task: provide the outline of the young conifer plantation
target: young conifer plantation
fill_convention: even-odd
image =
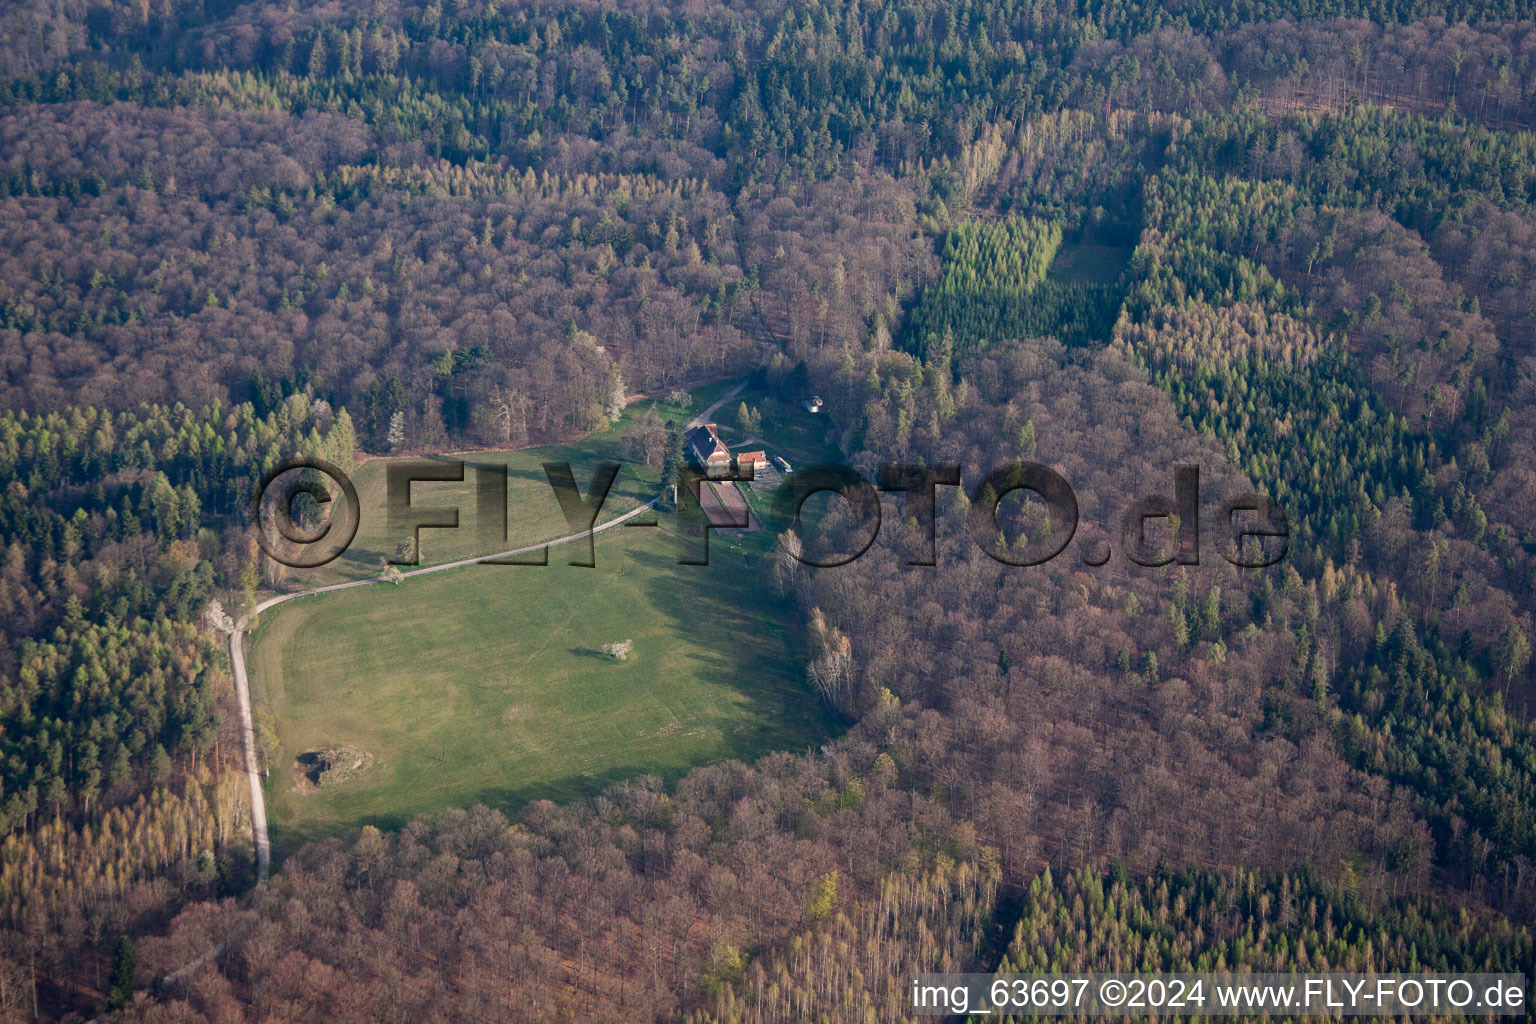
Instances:
[[[0,8],[0,1022],[582,1022],[786,1023],[916,1021],[911,978],[925,972],[1525,972],[1536,958],[1536,6],[1528,0],[964,0],[335,0],[49,0]],[[381,458],[493,451],[521,493],[546,494],[543,461],[627,459],[608,517],[655,496],[662,530],[616,530],[596,541],[601,607],[563,606],[568,547],[491,598],[473,569],[416,580],[383,540],[350,557],[396,584],[256,607],[315,584],[259,544],[252,497],[271,471],[297,457],[324,459],[383,495]],[[708,573],[673,564],[696,416],[779,478],[807,465],[963,467],[963,490],[939,484],[931,535],[912,494],[884,493],[878,540],[848,565],[818,569],[809,552],[857,541],[860,525],[835,512],[795,535],[715,533]],[[1199,466],[1198,522],[1148,519],[1145,550],[1198,526],[1198,558],[1142,558],[1121,516],[1143,495],[1173,496],[1178,465]],[[1221,503],[1257,491],[1285,512],[1284,556],[1244,568]],[[432,740],[293,746],[299,684],[313,705]],[[980,536],[974,513],[1037,463],[1071,483],[1075,525],[1012,492]],[[376,679],[336,673],[325,622],[370,621]],[[496,733],[550,744],[544,775],[494,749]],[[763,481],[714,499],[773,525]],[[486,785],[441,767],[478,744],[493,747]],[[378,813],[376,784],[423,778],[399,813]],[[250,764],[235,669],[249,664],[254,702]],[[554,626],[530,638],[502,607],[545,613]],[[273,819],[270,873],[258,862],[258,816]],[[421,616],[379,624],[357,601]],[[608,758],[599,770],[574,760],[583,741]]]

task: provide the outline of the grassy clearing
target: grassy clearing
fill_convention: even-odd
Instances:
[[[581,544],[552,548],[549,567],[475,566],[357,590],[303,598],[263,614],[252,639],[252,673],[275,721],[279,744],[267,790],[278,850],[367,823],[393,827],[418,814],[481,802],[511,810],[535,798],[570,799],[594,794],[615,781],[649,772],[671,779],[697,764],[817,744],[833,724],[809,690],[787,624],[797,619],[771,582],[768,532],[710,538],[711,566],[680,566],[669,515],[658,529],[620,528],[597,537],[595,570],[566,564]],[[466,456],[466,460],[508,465],[510,540],[497,550],[569,533],[540,465],[545,461],[569,461],[584,489],[596,462],[613,458],[625,463],[601,518],[616,517],[657,492],[659,467],[636,466],[623,443],[629,417],[651,403],[639,402],[620,422],[577,443]],[[348,555],[325,568],[291,575],[304,588],[376,575],[386,551],[384,459],[361,466],[355,478],[365,515]],[[460,529],[422,531],[422,565],[478,555],[472,470],[464,483],[420,483],[413,488],[413,504],[459,506]],[[765,447],[796,462],[837,456],[826,439],[828,421],[761,395],[747,396],[764,414]],[[366,766],[344,781],[308,782],[301,759],[317,752],[340,752]],[[731,386],[726,382],[699,390],[687,410],[655,402],[662,418],[685,422]],[[602,644],[632,639],[634,651],[623,663],[601,654]],[[733,399],[712,417],[733,423],[738,400]]]
[[[1064,284],[1111,285],[1116,283],[1129,262],[1132,252],[1129,247],[1068,243],[1061,246],[1047,273],[1048,279]]]
[[[678,566],[675,540],[665,524],[661,529],[619,528],[597,538],[597,569],[571,568],[558,548],[548,567],[475,566],[386,585],[300,599],[265,614],[253,639],[253,665],[274,710],[281,746],[267,789],[279,849],[370,822],[393,827],[418,814],[478,802],[511,809],[538,798],[569,799],[593,794],[615,781],[647,772],[673,779],[692,766],[725,758],[752,758],[775,749],[797,749],[820,742],[832,724],[807,686],[786,625],[796,619],[773,585],[764,551],[773,539],[765,532],[710,539],[711,566]],[[369,768],[353,779],[316,788],[303,781],[295,760],[307,752],[336,747],[370,756]],[[627,662],[601,654],[602,644],[627,639],[635,643]]]

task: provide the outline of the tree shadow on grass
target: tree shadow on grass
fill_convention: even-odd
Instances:
[[[547,477],[541,467],[525,468],[519,468],[508,465],[508,481],[514,480],[527,481],[547,484]]]
[[[342,565],[356,565],[362,568],[369,568],[380,571],[380,561],[385,558],[385,552],[381,550],[374,550],[363,548],[351,547],[336,561]]]
[[[695,673],[708,684],[735,691],[743,698],[740,718],[720,726],[734,747],[731,755],[749,760],[777,749],[793,748],[824,739],[838,728],[835,718],[815,697],[804,677],[805,652],[796,649],[800,631],[793,624],[800,616],[792,603],[775,592],[763,569],[762,554],[741,564],[734,545],[712,543],[709,566],[678,565],[670,543],[629,553],[636,567],[646,572],[645,592],[651,605],[665,616],[671,634],[692,642],[706,666]]]
[[[623,661],[599,649],[583,647],[572,647],[567,649],[570,654],[578,657],[595,659],[611,663],[616,666],[623,665]]]

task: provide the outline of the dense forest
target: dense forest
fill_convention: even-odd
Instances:
[[[1530,970],[1536,903],[1536,679],[1536,8],[1522,0],[1145,0],[563,2],[395,0],[306,4],[46,0],[0,14],[0,1021],[686,1021],[690,1024],[909,1019],[903,979],[916,971],[1017,969]],[[284,459],[521,446],[605,427],[628,395],[747,376],[819,394],[849,466],[963,464],[968,488],[991,469],[1038,460],[1070,479],[1080,508],[1075,543],[1048,565],[1017,569],[1001,557],[1054,533],[1032,502],[1003,501],[994,548],[983,549],[955,513],[937,517],[937,567],[904,563],[915,511],[887,495],[888,529],[871,555],[834,570],[783,563],[808,673],[845,728],[821,749],[698,767],[674,783],[638,777],[586,802],[458,810],[306,845],[258,882],[224,630],[277,577],[248,521],[252,485]],[[1201,561],[1140,565],[1123,558],[1127,496],[1172,491],[1176,465],[1200,466]],[[1220,502],[1258,489],[1283,507],[1291,532],[1278,565],[1244,570],[1221,558]],[[940,511],[965,508],[965,493],[939,487]]]

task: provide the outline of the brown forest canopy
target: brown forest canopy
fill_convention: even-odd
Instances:
[[[1044,0],[617,3],[341,2],[312,5],[83,1],[14,6],[0,20],[0,1022],[113,1011],[131,1020],[687,1020],[689,1024],[906,1018],[899,978],[918,970],[1179,965],[1200,957],[1288,968],[1528,967],[1536,902],[1536,755],[1530,637],[1536,612],[1536,256],[1536,24],[1526,0],[1315,0],[1078,4]],[[240,746],[214,603],[249,610],[267,576],[243,513],[252,479],[298,450],[348,463],[356,448],[466,444],[516,445],[600,427],[620,395],[750,376],[756,388],[821,394],[828,437],[866,475],[883,462],[965,465],[967,477],[1037,459],[1072,481],[1081,519],[1073,546],[1049,566],[1011,570],[996,560],[1058,527],[1011,498],[985,551],[965,530],[965,500],[941,487],[938,567],[905,565],[912,509],[888,494],[881,545],[849,567],[821,572],[778,561],[808,679],[846,727],[822,748],[621,784],[589,802],[459,810],[307,846],[254,887]],[[1202,564],[1137,567],[1123,558],[1119,514],[1131,497],[1170,489],[1177,464],[1201,466]],[[1243,572],[1219,558],[1219,500],[1258,487],[1282,503],[1293,529],[1282,565]],[[1116,552],[1103,567],[1081,557],[1098,540]]]

